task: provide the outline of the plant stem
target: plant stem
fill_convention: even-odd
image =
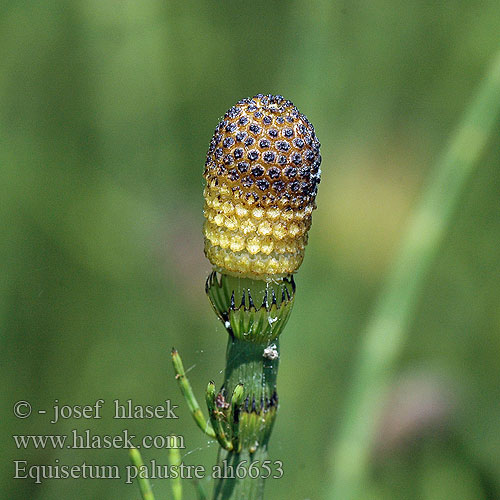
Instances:
[[[228,477],[218,480],[215,487],[214,496],[214,500],[259,500],[263,498],[265,480],[260,476],[254,479],[248,477],[241,479]],[[220,448],[218,458],[218,464],[221,468],[222,473],[232,468],[232,473],[236,474],[238,464],[242,464],[247,471],[251,462],[257,462],[260,471],[260,466],[268,457],[267,445],[259,447],[254,453],[250,453],[247,449],[240,452],[231,452]]]
[[[250,406],[253,398],[260,407],[262,398],[270,398],[276,389],[276,383],[279,361],[280,359],[270,360],[263,357],[263,351],[265,346],[239,340],[235,338],[229,337],[226,352],[226,365],[223,386],[227,394],[231,394],[238,383],[242,383],[245,389],[245,395],[249,398]],[[279,346],[278,339],[275,343],[278,349]]]
[[[186,376],[182,361],[176,349],[172,349],[172,360],[176,374],[176,378],[182,393],[186,400],[193,418],[200,429],[205,433],[211,437],[215,437],[215,434],[209,422],[206,421],[200,408],[188,379]]]
[[[213,271],[206,281],[206,292],[217,315],[226,328],[229,336],[226,353],[226,365],[222,387],[217,394],[214,381],[209,382],[206,392],[206,400],[212,429],[221,447],[217,465],[222,471],[213,475],[217,480],[213,499],[218,500],[262,500],[265,478],[269,476],[270,469],[267,463],[267,446],[278,408],[276,383],[279,360],[279,337],[292,310],[295,292],[295,284],[291,275],[267,281],[233,276],[223,272]],[[181,364],[173,359],[178,381],[182,380]]]
[[[172,495],[173,500],[182,500],[183,495],[182,490],[182,486],[181,477],[174,478],[176,479],[171,479]],[[169,464],[172,466],[177,466],[177,467],[181,464],[182,460],[180,452],[178,448],[171,448],[169,451]]]
[[[264,480],[261,473],[256,479],[248,476],[242,478],[236,477],[235,472],[240,463],[247,472],[250,465],[255,462],[259,471],[263,461],[268,459],[267,447],[274,421],[276,406],[269,408],[268,402],[274,400],[276,396],[276,381],[279,362],[279,358],[271,360],[264,357],[263,353],[265,345],[239,340],[230,336],[228,342],[226,357],[226,367],[223,386],[223,394],[231,394],[238,383],[243,385],[245,398],[243,407],[237,418],[239,435],[233,441],[235,449],[230,451],[220,448],[218,458],[218,464],[221,468],[223,475],[217,482],[214,493],[214,500],[259,500],[263,498],[264,486]],[[233,474],[224,472],[231,469]],[[276,350],[279,342],[276,340]]]
[[[139,473],[137,479],[142,499],[145,500],[155,500],[148,478]],[[130,448],[129,454],[132,464],[136,467],[139,472],[144,468],[144,464],[140,452],[135,448]]]
[[[384,395],[388,385],[391,371],[406,339],[409,323],[414,313],[426,277],[438,250],[462,191],[474,168],[498,118],[500,111],[500,55],[498,55],[443,156],[439,159],[420,200],[410,220],[396,261],[383,286],[371,318],[362,337],[360,352],[355,364],[354,376],[336,444],[333,450],[333,478],[329,497],[334,500],[346,500],[361,498],[360,491],[367,476],[371,447]]]

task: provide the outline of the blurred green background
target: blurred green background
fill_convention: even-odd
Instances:
[[[212,466],[218,446],[198,433],[173,379],[169,350],[178,347],[200,400],[209,378],[221,383],[226,337],[204,294],[204,281],[210,269],[202,250],[202,171],[209,140],[220,116],[239,99],[259,93],[279,93],[292,100],[314,124],[322,144],[323,176],[306,259],[296,278],[298,288],[295,309],[283,337],[279,383],[280,411],[270,448],[271,458],[283,460],[284,478],[267,482],[267,498],[324,499],[332,465],[329,461],[361,331],[423,183],[500,44],[500,4],[498,0],[422,1],[366,0],[351,2],[333,1],[175,2],[155,0],[0,1],[0,304],[2,404],[1,495],[5,499],[106,498],[138,499],[138,486],[110,480],[13,480],[14,460],[27,460],[29,464],[80,463],[127,465],[126,450],[17,450],[11,434],[65,434],[76,428],[102,434],[118,433],[125,428],[138,435],[175,433],[185,436],[184,462]],[[479,500],[500,498],[500,210],[500,124],[467,188],[425,287],[407,344],[395,370],[363,499]],[[113,398],[155,405],[167,399],[180,406],[178,420],[121,421],[110,418]],[[37,409],[49,410],[56,399],[63,404],[92,404],[100,397],[107,401],[103,420],[50,423]],[[21,398],[32,403],[35,413],[25,421],[13,418],[12,407]],[[157,500],[170,497],[169,481],[153,481]],[[167,463],[167,450],[149,450],[143,459]],[[194,498],[194,489],[186,482],[186,499]]]

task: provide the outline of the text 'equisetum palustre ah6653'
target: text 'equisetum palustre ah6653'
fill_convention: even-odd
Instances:
[[[276,382],[279,359],[279,337],[289,317],[295,296],[293,274],[303,262],[321,171],[320,144],[311,123],[292,103],[281,96],[259,94],[252,98],[243,99],[228,110],[216,128],[209,147],[205,164],[204,252],[214,267],[206,282],[206,291],[214,310],[229,334],[224,377],[221,387],[217,392],[214,381],[208,384],[206,395],[209,419],[205,420],[187,379],[178,352],[173,350],[173,360],[177,378],[196,422],[207,434],[217,439],[221,447],[218,460],[233,464],[266,460],[268,443],[278,407]],[[263,499],[264,481],[260,478],[220,478],[215,485],[214,499]]]

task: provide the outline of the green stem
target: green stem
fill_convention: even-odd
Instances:
[[[204,488],[202,484],[199,480],[196,480],[194,485],[195,485],[197,497],[197,500],[207,500],[208,498]]]
[[[221,468],[223,477],[217,480],[213,500],[259,500],[263,498],[264,486],[263,472],[256,477],[237,477],[236,470],[241,463],[240,470],[248,472],[251,464],[255,463],[257,469],[261,470],[262,462],[268,458],[267,446],[272,429],[276,410],[276,383],[279,358],[271,360],[263,356],[265,345],[244,341],[229,337],[227,349],[226,366],[223,387],[225,396],[232,394],[238,384],[242,384],[244,392],[244,401],[236,417],[238,434],[233,434],[234,449],[230,451],[223,448],[219,450],[218,464]],[[275,347],[278,351],[278,341]]]
[[[360,491],[366,479],[372,443],[385,392],[388,385],[391,371],[406,339],[409,323],[413,315],[426,277],[440,245],[462,191],[474,168],[498,118],[500,111],[500,54],[494,61],[489,73],[482,83],[477,94],[443,156],[438,161],[423,195],[412,216],[397,259],[383,286],[372,316],[362,337],[360,352],[355,364],[354,376],[341,426],[332,457],[333,469],[332,483],[329,498],[336,500],[348,500],[361,497]]]
[[[253,397],[257,404],[260,405],[262,398],[270,398],[276,389],[276,383],[279,361],[279,359],[274,360],[270,360],[263,357],[263,352],[265,345],[248,342],[229,337],[226,352],[226,366],[223,386],[227,395],[231,395],[237,384],[243,384],[245,393],[245,397],[249,397],[251,405]],[[279,343],[277,339],[275,343],[278,350]]]
[[[172,496],[173,500],[182,500],[183,495],[182,492],[182,487],[181,476],[171,480]],[[182,460],[179,448],[171,448],[169,451],[169,461],[170,465],[178,466],[181,464]]]
[[[137,479],[142,499],[145,500],[155,500],[154,495],[152,491],[150,483],[147,477],[143,477],[139,472]],[[143,470],[144,464],[140,452],[135,448],[130,448],[129,453],[130,459],[132,463],[137,469],[139,471]]]
[[[259,447],[253,454],[246,450],[239,452],[234,452],[220,449],[217,462],[222,474],[226,474],[226,478],[217,481],[214,493],[214,500],[255,500],[262,499],[264,494],[264,480],[262,476],[253,479],[249,477],[243,478],[231,478],[231,475],[236,475],[238,472],[238,465],[241,464],[240,468],[249,471],[250,466],[254,461],[260,471],[263,462],[268,459],[267,445]]]
[[[182,393],[186,400],[193,418],[200,429],[206,434],[211,437],[215,437],[214,431],[209,422],[206,421],[200,408],[188,379],[186,376],[182,361],[176,349],[172,348],[172,360],[176,375],[177,380]]]

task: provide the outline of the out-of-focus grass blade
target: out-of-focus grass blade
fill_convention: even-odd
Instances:
[[[409,324],[414,312],[427,275],[464,188],[474,169],[498,119],[500,112],[500,53],[493,62],[490,70],[482,82],[463,119],[442,156],[437,162],[427,185],[408,223],[407,230],[393,267],[382,288],[371,318],[362,336],[359,354],[355,362],[353,381],[347,389],[349,395],[337,437],[334,441],[332,460],[333,473],[329,496],[333,500],[348,500],[362,498],[360,491],[367,475],[371,447],[385,391],[389,382],[391,371],[406,339]]]

